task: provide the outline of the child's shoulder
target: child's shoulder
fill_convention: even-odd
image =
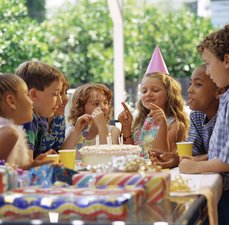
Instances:
[[[15,140],[15,142],[18,138],[18,126],[14,124],[15,123],[11,120],[4,118],[0,117],[0,125],[1,133],[1,137],[4,138],[4,137],[8,139],[5,140]]]
[[[1,117],[0,118],[0,127],[4,127],[14,125],[14,122],[12,120]]]
[[[191,111],[189,117],[190,115],[190,118],[198,120],[202,120],[205,119],[206,115],[205,113],[198,111]]]
[[[34,113],[33,112],[33,117],[32,121],[28,122],[24,124],[23,123],[23,127],[27,130],[36,130],[40,127],[45,127],[43,128],[48,129],[48,123],[47,119],[39,116]]]

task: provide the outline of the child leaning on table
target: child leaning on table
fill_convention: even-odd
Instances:
[[[26,142],[26,134],[20,124],[28,122],[32,120],[32,114],[33,104],[28,95],[28,90],[27,86],[23,80],[16,75],[8,74],[1,74],[0,77],[0,159],[23,169],[28,169],[32,167],[39,166],[43,165],[47,163],[51,163],[53,161],[47,160],[48,161],[43,160],[47,154],[42,154],[33,160],[32,155],[33,154],[29,154],[29,150]]]
[[[148,157],[148,153],[154,149],[159,149],[165,152],[169,151],[170,152],[175,150],[177,141],[185,140],[188,130],[189,123],[187,115],[184,108],[184,101],[181,92],[181,87],[179,83],[169,75],[159,72],[154,72],[152,73],[146,74],[142,80],[140,88],[140,99],[138,102],[138,113],[134,121],[132,116],[125,103],[122,103],[124,107],[124,111],[119,116],[119,120],[122,125],[122,130],[124,139],[124,143],[133,143],[137,145],[141,145],[143,149],[142,155],[146,158]]]
[[[182,160],[179,166],[180,172],[185,173],[196,173],[211,172],[222,173],[223,177],[224,187],[224,191],[221,199],[219,203],[219,214],[222,212],[224,216],[222,221],[220,220],[219,224],[229,224],[229,155],[229,88],[220,98],[219,108],[218,110],[216,123],[209,143],[208,160],[204,161],[197,162],[192,160],[186,159]],[[198,47],[199,52],[202,54],[203,59],[207,65],[206,73],[210,75],[211,79],[215,82],[218,87],[223,88],[227,88],[229,84],[229,24],[224,27],[216,32],[207,35]],[[219,216],[219,220],[223,218]]]
[[[22,63],[17,69],[16,74],[24,80],[28,87],[29,91],[29,96],[33,103],[33,119],[31,122],[24,124],[24,128],[27,134],[29,148],[33,150],[33,156],[34,158],[40,154],[41,154],[40,150],[41,140],[42,135],[47,131],[48,127],[48,123],[47,119],[53,116],[59,107],[62,102],[60,94],[62,89],[63,81],[63,74],[56,68],[40,61],[33,60]]]
[[[186,141],[193,142],[193,159],[198,161],[199,160],[206,160],[209,147],[209,142],[213,129],[215,125],[217,112],[219,103],[219,99],[220,95],[224,92],[224,89],[218,88],[215,83],[211,80],[210,76],[206,74],[206,64],[204,64],[199,66],[193,71],[190,82],[190,85],[188,89],[188,99],[189,109],[193,110],[190,114],[190,124],[189,133]],[[152,152],[151,158],[153,162],[159,165],[163,168],[170,168],[178,166],[179,162],[179,158],[176,152],[165,152],[167,153],[159,152]]]
[[[110,133],[112,144],[119,144],[118,139],[120,135],[120,131],[117,127],[109,125],[108,123],[110,119],[111,111],[111,107],[112,93],[105,85],[101,84],[86,84],[76,88],[72,98],[72,105],[70,109],[69,121],[71,125],[68,135],[72,135],[78,127],[77,124],[80,117],[85,117],[85,123],[86,119],[90,127],[89,132],[85,136],[83,143],[79,143],[79,140],[73,136],[70,139],[69,136],[66,137],[69,138],[68,144],[65,144],[65,148],[70,147],[70,148],[74,147],[78,145],[78,149],[85,145],[96,145],[96,137],[98,134],[99,144],[107,144],[107,138]]]

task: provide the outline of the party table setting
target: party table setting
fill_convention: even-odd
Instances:
[[[218,174],[197,174],[199,175],[180,174],[178,168],[163,170],[150,164],[150,162],[136,155],[128,155],[124,156],[112,157],[112,160],[106,164],[99,164],[92,166],[87,166],[83,165],[81,160],[74,161],[74,169],[58,164],[50,164],[24,171],[16,169],[6,164],[0,166],[0,188],[1,192],[0,199],[0,220],[2,224],[9,224],[15,221],[21,221],[21,224],[29,224],[33,220],[37,220],[44,224],[50,224],[54,221],[65,224],[76,224],[71,221],[82,221],[78,224],[112,224],[115,222],[120,221],[131,224],[151,224],[159,222],[167,222],[164,224],[192,224],[192,220],[202,221],[198,216],[208,217],[211,225],[217,224],[217,205],[222,193],[222,177]]]

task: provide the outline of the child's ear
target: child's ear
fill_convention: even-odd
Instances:
[[[15,101],[15,97],[11,94],[10,94],[6,96],[6,102],[10,109],[15,110],[16,108]]]
[[[36,99],[37,97],[37,93],[36,89],[32,88],[29,90],[29,97],[30,97],[32,101]]]
[[[229,54],[225,54],[224,56],[225,68],[228,69],[229,69]]]

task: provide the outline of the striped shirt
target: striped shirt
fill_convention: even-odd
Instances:
[[[216,122],[215,127],[212,134],[209,145],[209,159],[218,159],[224,163],[225,163],[229,164],[229,89],[221,96],[220,101],[217,118]],[[223,173],[224,183],[224,190],[228,190],[229,188],[229,173]]]
[[[206,154],[208,153],[209,145],[209,141],[212,134],[213,129],[215,125],[216,119],[216,114],[209,122],[206,116],[207,115],[202,112],[196,111],[192,111],[190,114],[190,126],[189,133],[188,137],[186,141],[193,142],[193,156]]]

